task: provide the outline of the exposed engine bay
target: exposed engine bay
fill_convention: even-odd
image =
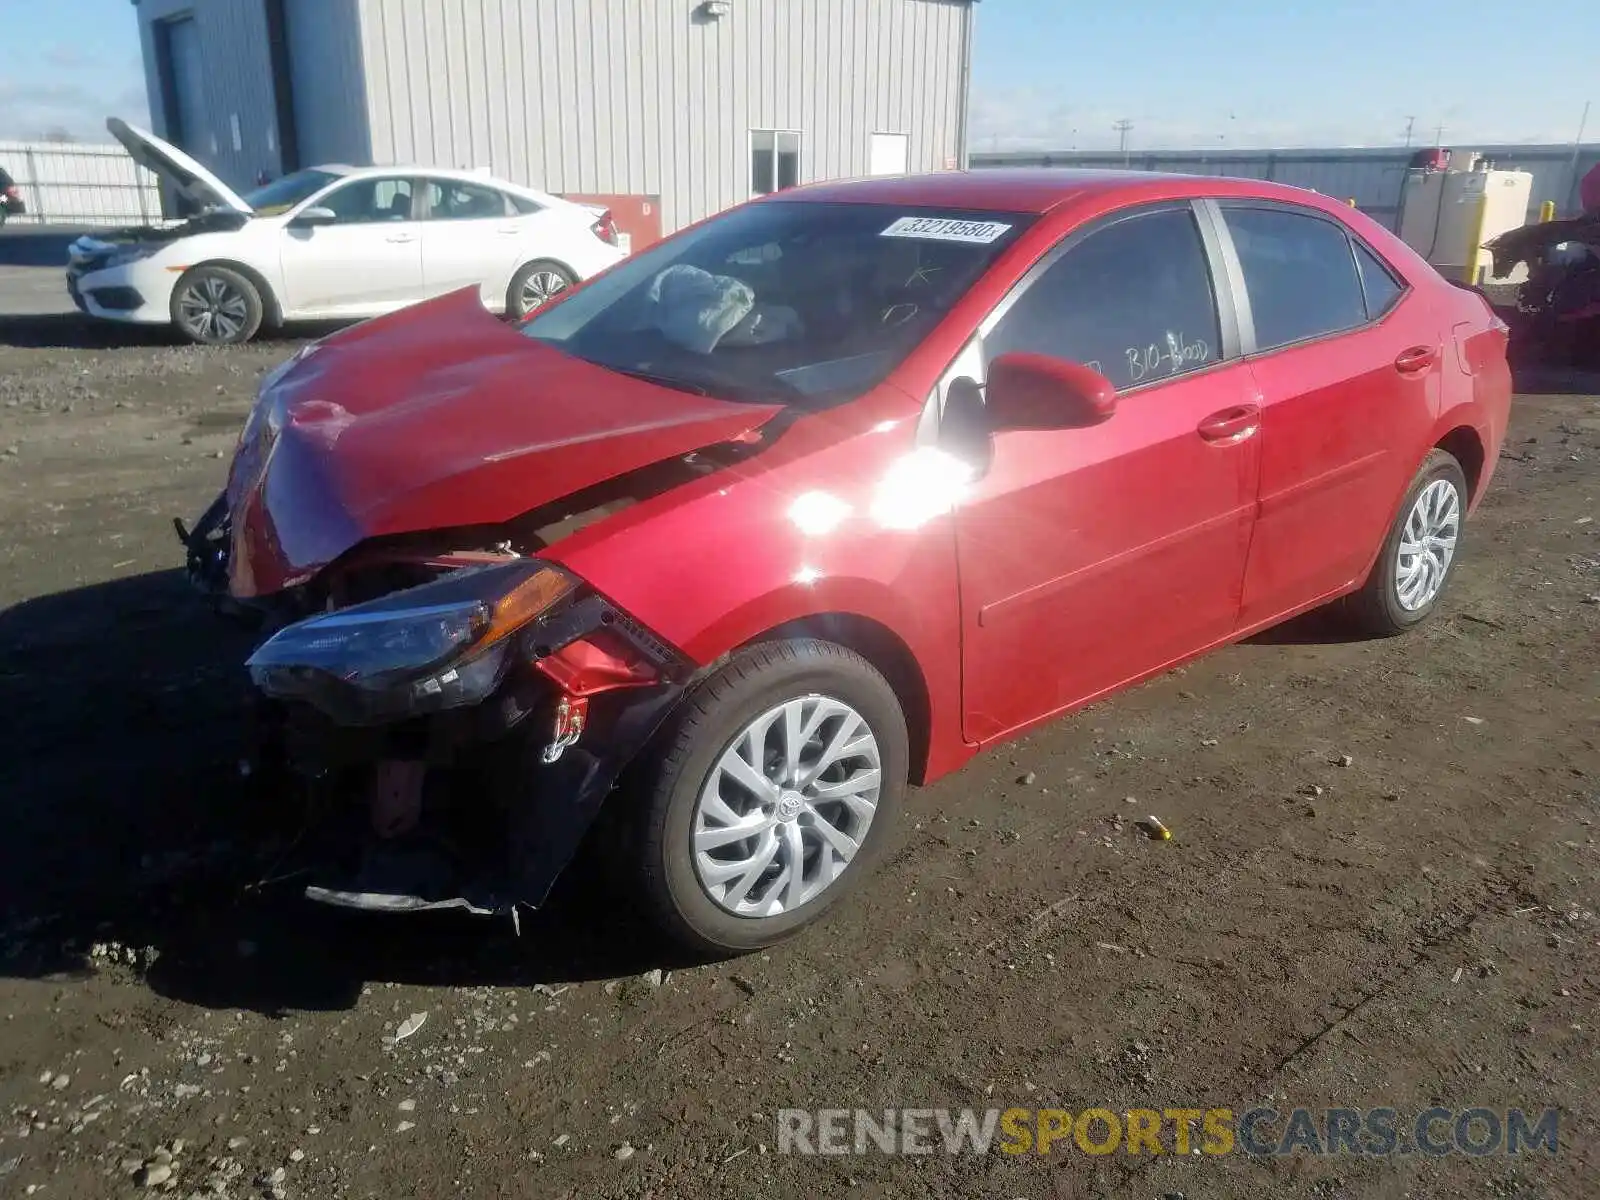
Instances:
[[[70,261],[75,262],[95,254],[134,244],[162,244],[205,233],[229,232],[242,228],[252,218],[231,210],[213,209],[187,219],[100,230],[78,237],[69,250]]]

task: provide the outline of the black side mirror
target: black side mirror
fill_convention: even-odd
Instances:
[[[1086,365],[1035,353],[1013,352],[1000,355],[989,364],[984,400],[992,430],[1045,430],[1083,427],[1098,424],[1111,417],[1116,409],[1116,389],[1110,380]]]

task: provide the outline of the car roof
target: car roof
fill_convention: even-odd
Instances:
[[[1138,201],[1187,198],[1199,195],[1283,200],[1305,203],[1315,192],[1260,180],[1128,170],[1105,170],[1059,167],[989,168],[901,176],[864,178],[805,185],[780,192],[768,198],[798,201],[933,206],[979,211],[1045,213],[1065,204],[1094,199]]]
[[[367,166],[355,166],[347,164],[325,164],[312,168],[318,171],[356,178],[402,174],[413,174],[472,181],[482,181],[505,187],[527,190],[520,185],[493,175],[486,170],[430,166],[412,163],[396,163]]]
[[[412,175],[479,183],[526,197],[550,207],[573,203],[552,194],[493,175],[484,169],[449,168],[408,163],[397,163],[361,167],[344,164],[323,164],[310,169],[352,179]]]

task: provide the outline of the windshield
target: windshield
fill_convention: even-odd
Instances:
[[[259,217],[280,215],[338,179],[339,175],[319,170],[303,170],[290,174],[245,194],[243,198]]]
[[[860,396],[894,369],[1034,219],[1032,215],[863,204],[779,201],[741,207],[621,263],[569,298],[533,316],[521,327],[525,335],[606,368],[720,398],[820,405]]]

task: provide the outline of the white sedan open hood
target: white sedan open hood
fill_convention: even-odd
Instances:
[[[252,207],[207,169],[184,152],[145,130],[134,127],[119,118],[109,118],[106,128],[128,152],[135,162],[162,177],[195,203],[208,207],[224,207],[246,215],[253,215]]]

